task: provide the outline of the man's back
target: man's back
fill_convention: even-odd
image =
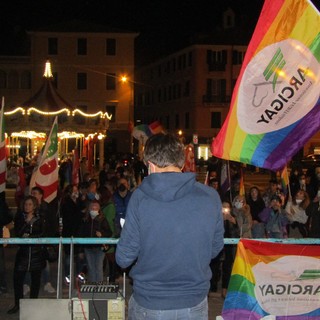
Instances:
[[[148,167],[148,175],[134,192],[128,204],[125,222],[116,251],[116,259],[118,264],[124,268],[134,264],[130,272],[133,282],[133,294],[130,298],[128,312],[130,320],[151,319],[167,319],[208,320],[208,307],[207,296],[209,289],[211,274],[209,263],[221,250],[224,246],[223,237],[224,232],[221,203],[218,193],[214,189],[196,182],[194,173],[181,173],[182,169],[185,163],[185,148],[181,141],[175,136],[170,134],[155,134],[147,140],[144,150],[144,160]]]
[[[196,182],[193,173],[166,173],[154,174],[144,179],[143,183],[133,195],[128,207],[125,228],[117,249],[117,260],[121,267],[128,267],[138,255],[138,262],[134,265],[130,274],[133,279],[134,291],[134,296],[137,302],[144,307],[152,309],[170,309],[191,307],[201,302],[208,293],[211,274],[209,266],[211,259],[219,253],[223,246],[223,223],[219,196],[213,189]],[[128,252],[133,253],[128,256]]]

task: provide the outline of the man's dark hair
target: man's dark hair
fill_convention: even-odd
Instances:
[[[37,191],[42,195],[44,195],[44,192],[42,188],[36,186],[32,188],[31,191]]]
[[[144,151],[144,160],[146,164],[150,161],[158,167],[163,168],[170,166],[181,168],[184,166],[185,160],[185,150],[184,146],[177,137],[171,134],[166,134],[160,133],[152,136],[147,140]]]

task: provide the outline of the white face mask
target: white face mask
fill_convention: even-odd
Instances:
[[[241,209],[243,207],[243,203],[238,201],[235,202],[235,206],[237,209]]]
[[[301,204],[303,200],[301,199],[296,199],[296,202],[297,204]]]
[[[91,218],[93,219],[99,215],[99,211],[97,211],[91,210],[90,213]]]
[[[75,199],[79,197],[79,193],[77,192],[73,192],[72,194],[72,198],[76,198]]]

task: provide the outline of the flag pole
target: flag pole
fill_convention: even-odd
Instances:
[[[229,188],[230,192],[229,194],[230,198],[230,203],[232,207],[232,200],[233,202],[232,195],[232,189],[231,182],[230,167],[230,163],[228,159],[227,162],[227,178],[229,183],[230,189]]]

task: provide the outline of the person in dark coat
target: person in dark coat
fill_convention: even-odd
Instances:
[[[33,244],[31,245],[21,244],[17,252],[15,262],[13,280],[14,285],[15,305],[8,312],[9,315],[19,311],[19,300],[23,298],[23,286],[25,277],[28,271],[30,272],[31,278],[31,283],[30,298],[38,298],[40,287],[42,270],[45,268],[46,262],[43,246]],[[14,220],[15,233],[17,237],[26,238],[39,238],[43,236],[44,230],[43,218],[39,215],[37,213],[38,206],[36,198],[32,196],[27,196],[23,202],[23,210],[21,213],[17,213]]]
[[[89,204],[87,212],[85,217],[80,225],[79,236],[85,238],[92,238],[109,237],[113,234],[108,223],[101,211],[99,202],[96,200],[92,200]],[[91,282],[103,282],[103,264],[105,253],[103,250],[103,245],[99,244],[90,244],[84,246],[84,250],[85,256],[87,262],[88,274],[88,280]]]
[[[252,216],[252,238],[265,238],[265,228],[259,216],[260,212],[262,212],[265,207],[265,203],[263,199],[260,191],[258,187],[254,186],[250,188],[249,194],[247,199],[247,203],[250,207],[250,211]]]
[[[50,204],[44,200],[44,190],[37,186],[36,186],[31,189],[31,195],[37,199],[38,207],[38,212],[39,216],[43,219],[44,223],[44,237],[58,237],[58,221],[54,204],[54,201],[50,202]],[[44,291],[49,293],[53,293],[57,292],[51,283],[51,270],[50,263],[52,262],[47,261],[45,270],[42,275],[43,280],[44,284]]]
[[[79,197],[79,193],[78,186],[70,184],[71,185],[66,186],[61,200],[60,207],[60,218],[62,218],[62,228],[61,232],[62,236],[68,238],[72,237],[76,237],[78,234],[83,215],[81,211],[80,206],[78,199]],[[75,251],[76,271],[78,275],[82,270],[82,265],[80,256],[81,250],[81,246],[75,245]],[[64,245],[65,261],[65,275],[68,276],[70,269],[70,245]]]
[[[5,196],[5,192],[4,191],[0,193],[0,236],[2,239],[3,235],[3,227],[12,222],[13,218],[11,214],[10,210],[6,202]],[[6,273],[5,262],[4,249],[3,245],[0,245],[0,295],[7,292]]]

